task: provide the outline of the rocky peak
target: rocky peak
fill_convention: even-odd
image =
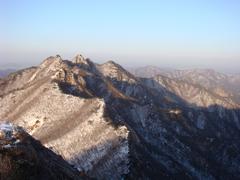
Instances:
[[[96,73],[96,70],[95,63],[92,62],[89,58],[85,58],[80,54],[79,54],[75,56],[72,61],[73,63],[83,70],[86,70],[91,72]]]
[[[109,61],[105,63],[98,66],[98,70],[106,77],[120,81],[123,81],[131,83],[136,83],[136,81],[135,77],[118,64],[113,61]]]
[[[41,68],[39,69],[47,69],[49,71],[55,70],[61,65],[62,61],[62,59],[60,55],[55,55],[57,56],[51,56],[46,59],[41,63],[39,67]]]
[[[157,178],[170,179],[239,179],[239,161],[240,157],[239,134],[239,108],[234,109],[227,97],[217,96],[210,90],[201,86],[200,81],[196,84],[180,78],[181,72],[175,76],[157,76],[153,78],[136,78],[119,65],[112,61],[99,65],[79,56],[77,61],[58,61],[60,57],[51,57],[45,60],[45,64],[29,72],[24,70],[19,77],[9,79],[0,84],[0,96],[3,88],[5,94],[0,97],[0,119],[11,119],[14,123],[24,127],[31,134],[56,153],[61,155],[78,170],[86,172],[90,177],[101,179],[123,179],[125,175],[133,179],[153,179]],[[9,138],[0,147],[5,147],[4,152],[16,152],[8,150],[25,142],[38,142],[27,139],[23,141],[14,135],[16,131],[8,124],[4,124],[1,129],[8,129],[1,132],[1,136]],[[54,172],[62,172],[54,162],[51,166],[51,157],[41,151],[40,167],[47,167],[40,174],[46,174],[47,170]],[[0,157],[0,171],[7,160]],[[31,162],[32,153],[25,153],[27,161]],[[186,76],[194,80],[196,76]],[[34,157],[38,157],[38,153],[34,153]],[[29,79],[34,80],[26,84]],[[33,148],[40,146],[34,144]],[[28,173],[28,168],[23,171]],[[32,152],[30,149],[24,152]],[[34,152],[39,152],[37,148]],[[45,159],[49,160],[46,164]]]
[[[82,64],[89,65],[89,59],[84,58],[81,54],[77,54],[73,59],[73,62],[77,64]]]
[[[105,63],[101,65],[103,66],[115,69],[125,71],[123,67],[122,67],[118,64],[111,60],[110,60]]]

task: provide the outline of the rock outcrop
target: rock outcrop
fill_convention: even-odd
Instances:
[[[87,81],[92,81],[96,79],[98,75],[83,66],[79,66],[80,60],[83,60],[82,56],[77,56],[78,62],[63,61],[60,56],[54,56],[48,58],[38,67],[27,69],[13,74],[7,78],[2,86],[0,103],[1,112],[0,113],[0,119],[9,119],[13,122],[25,128],[34,137],[42,142],[45,146],[50,148],[78,169],[86,172],[91,176],[101,178],[108,177],[110,173],[112,177],[118,178],[122,175],[128,173],[129,160],[128,157],[128,130],[124,125],[116,127],[112,125],[106,112],[106,107],[104,99],[96,96],[87,86]],[[88,66],[92,70],[91,61]]]

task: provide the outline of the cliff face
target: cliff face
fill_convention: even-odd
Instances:
[[[66,162],[59,156],[54,153],[48,149],[41,145],[41,143],[34,139],[21,128],[8,123],[1,123],[0,126],[0,179],[13,180],[40,179],[38,180],[53,179],[71,179],[75,180],[80,179],[87,179],[86,176],[81,177],[79,172],[75,169],[74,169]]]
[[[111,61],[101,65],[95,64],[79,55],[71,61],[62,60],[60,56],[47,58],[40,66],[31,68],[12,74],[0,82],[0,119],[6,119],[22,126],[33,136],[62,157],[81,171],[86,172],[89,176],[101,179],[119,179],[123,177],[143,179],[175,178],[194,179],[218,179],[239,178],[240,166],[240,145],[238,140],[240,136],[240,118],[239,105],[230,98],[221,96],[198,84],[198,85],[180,79],[163,76],[157,76],[153,78],[138,78],[128,72],[119,65]]]

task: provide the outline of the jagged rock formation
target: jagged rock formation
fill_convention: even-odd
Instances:
[[[119,65],[112,61],[109,61],[105,63],[97,66],[98,70],[103,74],[103,76],[107,77],[111,79],[115,79],[117,81],[121,81],[131,83],[136,83],[136,78],[124,69]]]
[[[101,178],[106,176],[110,173],[113,177],[128,173],[128,130],[123,126],[116,127],[112,126],[105,111],[105,105],[104,100],[93,95],[86,87],[85,76],[95,76],[91,72],[84,70],[90,66],[77,55],[75,62],[63,61],[60,56],[47,58],[39,67],[32,68],[13,74],[6,79],[5,84],[1,86],[1,99],[0,106],[1,108],[0,119],[8,119],[15,123],[26,128],[29,133],[39,140],[46,146],[52,149],[57,153],[62,155],[65,159],[79,169],[88,172],[93,176]],[[108,155],[113,154],[113,156]]]
[[[56,180],[62,179],[63,180],[71,179],[74,180],[87,179],[87,177],[80,174],[77,170],[73,168],[59,156],[53,153],[53,152],[41,145],[42,144],[34,139],[21,128],[8,123],[2,123],[0,126],[0,179],[9,180],[24,180],[28,179],[51,180],[55,179]]]
[[[0,82],[0,119],[8,119],[26,128],[28,132],[77,168],[86,172],[89,176],[101,179],[120,179],[124,177],[132,179],[157,179],[161,178],[170,179],[229,179],[239,178],[240,166],[240,144],[238,140],[240,136],[240,118],[239,105],[232,99],[218,94],[199,84],[192,83],[181,79],[160,75],[153,78],[139,78],[134,76],[119,65],[111,61],[100,65],[94,63],[78,54],[73,61],[62,60],[60,56],[47,58],[40,66],[31,68],[12,74]]]

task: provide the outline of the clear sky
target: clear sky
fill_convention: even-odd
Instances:
[[[203,68],[214,68],[219,70],[234,71],[240,71],[240,0],[117,0],[83,0],[37,0],[0,0],[0,67],[4,68],[8,67],[36,65],[40,63],[46,57],[51,55],[60,54],[63,58],[68,59],[72,58],[76,53],[81,53],[85,56],[89,57],[96,62],[103,62],[107,60],[113,60],[123,65],[133,66],[152,65],[156,65],[164,67],[181,68],[188,68],[192,67]]]

